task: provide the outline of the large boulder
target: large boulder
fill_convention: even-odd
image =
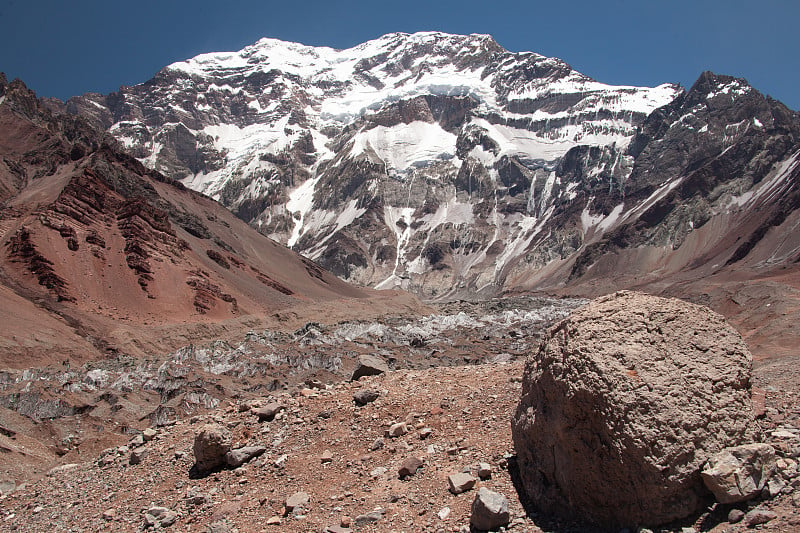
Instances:
[[[511,424],[524,490],[541,510],[581,518],[609,527],[659,524],[690,515],[700,509],[708,495],[699,472],[709,457],[722,449],[741,444],[750,436],[752,417],[750,397],[752,357],[738,333],[717,314],[707,308],[677,300],[624,291],[595,300],[549,330],[535,354],[526,362],[521,399]]]

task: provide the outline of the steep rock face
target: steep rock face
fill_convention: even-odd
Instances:
[[[778,102],[765,97],[740,79],[705,72],[688,92],[669,105],[654,111],[638,130],[624,156],[631,162],[627,174],[609,174],[613,153],[601,154],[595,149],[578,146],[565,156],[555,174],[572,179],[579,177],[585,185],[573,189],[574,201],[560,203],[549,224],[551,232],[534,239],[533,251],[562,250],[564,242],[576,230],[582,235],[564,255],[551,254],[547,273],[538,272],[542,255],[526,255],[509,275],[514,284],[539,288],[569,285],[594,285],[610,288],[643,285],[661,280],[707,276],[733,269],[763,272],[778,266],[794,264],[799,256],[796,242],[767,232],[786,235],[797,222],[800,167],[800,124],[797,115]]]
[[[656,525],[687,516],[700,508],[707,494],[700,473],[708,457],[727,447],[741,444],[748,438],[752,419],[750,396],[751,355],[741,337],[717,314],[699,305],[632,292],[621,292],[595,300],[552,328],[526,365],[522,395],[511,425],[525,491],[540,509],[589,519],[606,526]]]
[[[549,215],[556,192],[566,189],[566,184],[554,184],[552,177],[561,157],[580,144],[608,151],[617,163],[611,171],[623,180],[631,166],[622,154],[637,128],[654,109],[672,102],[681,92],[669,84],[652,89],[607,86],[582,75],[558,59],[503,50],[489,35],[389,34],[348,50],[317,48],[265,39],[236,53],[207,54],[168,66],[147,83],[106,96],[88,95],[70,100],[65,107],[107,128],[143,162],[223,202],[245,221],[351,280],[383,287],[402,285],[434,295],[458,285],[473,289],[502,285],[506,267],[525,252],[530,240],[527,233]]]
[[[671,84],[652,88],[606,86],[580,74],[558,59],[503,50],[489,35],[391,34],[344,51],[264,39],[238,52],[207,54],[167,66],[149,82],[105,96],[89,95],[71,99],[65,107],[110,130],[141,162],[217,199],[257,229],[354,282],[382,287],[401,286],[433,297],[460,291],[481,291],[594,283],[594,275],[606,276],[612,263],[591,269],[602,257],[633,252],[612,262],[622,287],[655,270],[670,274],[698,266],[737,262],[794,210],[800,120],[794,112],[753,90],[744,80],[704,73],[688,93]],[[712,220],[705,232],[689,238]]]

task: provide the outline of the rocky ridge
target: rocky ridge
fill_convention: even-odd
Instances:
[[[614,87],[591,80],[558,59],[503,50],[490,36],[431,33],[391,34],[345,51],[264,39],[238,52],[207,54],[165,67],[151,81],[108,95],[87,95],[71,99],[64,107],[92,120],[116,136],[142,161],[217,199],[266,234],[316,260],[341,277],[366,285],[400,286],[428,296],[520,288],[556,289],[575,285],[598,294],[599,282],[617,289],[681,276],[728,272],[743,267],[758,273],[791,263],[797,256],[797,242],[773,239],[771,233],[785,234],[796,218],[799,119],[795,113],[736,78],[705,72],[688,91],[667,84],[656,88]]]

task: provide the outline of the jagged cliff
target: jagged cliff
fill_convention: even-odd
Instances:
[[[163,68],[151,81],[110,94],[72,98],[64,107],[89,118],[112,133],[143,163],[217,199],[254,227],[317,261],[344,279],[379,287],[401,286],[429,296],[524,287],[556,287],[590,280],[593,271],[640,277],[663,267],[668,275],[710,260],[709,252],[718,249],[720,265],[742,260],[772,226],[792,212],[800,122],[795,112],[753,90],[744,80],[706,73],[687,92],[672,84],[651,88],[606,86],[575,71],[562,61],[532,53],[510,53],[486,36],[430,33],[388,35],[344,51],[264,39],[238,52],[207,54]],[[784,215],[763,215],[762,203],[787,196],[775,209]],[[592,269],[601,259],[623,250],[633,256]],[[719,229],[697,234],[710,223]]]

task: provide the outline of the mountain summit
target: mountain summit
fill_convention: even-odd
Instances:
[[[718,267],[741,260],[778,220],[753,218],[750,205],[775,196],[772,187],[791,188],[797,169],[799,117],[780,103],[761,95],[743,80],[705,73],[688,92],[671,83],[652,88],[605,85],[577,72],[560,59],[503,50],[489,35],[412,34],[394,33],[343,51],[264,39],[237,52],[206,54],[167,66],[150,81],[109,95],[87,95],[67,101],[67,109],[90,118],[118,138],[140,161],[216,199],[260,231],[315,260],[344,279],[382,288],[400,286],[435,298],[462,292],[494,292],[517,287],[550,289],[589,282],[596,272],[613,275],[609,288],[639,283],[657,268],[661,277],[697,267],[712,259]],[[613,251],[607,267],[592,267]],[[792,199],[778,211],[793,211]],[[740,223],[742,233],[726,233]]]

